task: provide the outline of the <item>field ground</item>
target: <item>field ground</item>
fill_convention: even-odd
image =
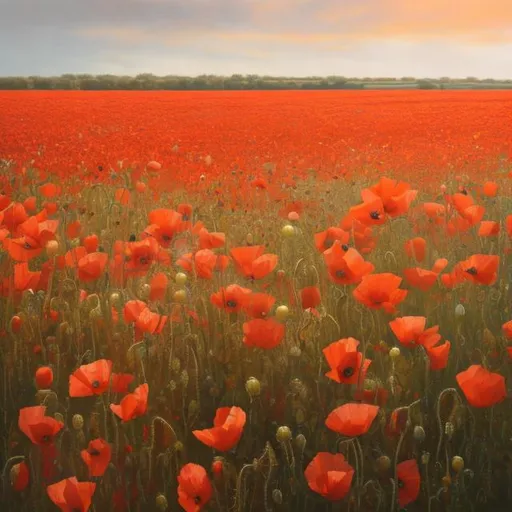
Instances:
[[[301,176],[311,167],[326,177],[367,171],[398,175],[423,181],[430,176],[437,178],[450,171],[481,176],[489,174],[499,166],[499,158],[510,154],[512,142],[512,92],[478,91],[307,91],[177,92],[1,91],[0,96],[0,157],[25,163],[32,157],[35,165],[64,175],[75,171],[78,163],[94,170],[99,166],[116,168],[122,159],[125,167],[135,161],[159,160],[174,180],[193,182],[202,174],[216,177],[236,168],[252,173],[260,172],[263,163],[273,162],[278,172]],[[203,164],[208,154],[214,162],[207,166]]]

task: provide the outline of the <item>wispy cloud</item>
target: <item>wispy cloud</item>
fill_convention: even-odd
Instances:
[[[485,62],[473,60],[474,74],[504,74],[505,48],[512,43],[512,0],[430,0],[422,4],[411,0],[87,0],[0,0],[0,44],[9,50],[0,56],[0,72],[33,68],[35,73],[42,69],[69,70],[69,61],[90,71],[106,67],[105,55],[119,55],[119,62],[131,62],[132,68],[144,69],[148,62],[168,63],[170,68],[177,62],[190,73],[202,67],[209,73],[222,68],[227,72],[237,66],[239,72],[260,72],[265,69],[295,69],[294,74],[311,74],[321,68],[327,73],[335,73],[336,61],[355,70],[367,64],[367,75],[375,74],[376,62],[369,55],[380,55],[392,76],[399,74],[414,62],[411,47],[417,54],[428,55],[429,69],[439,69],[438,75],[450,68],[459,69],[462,61],[470,68],[465,56],[469,52],[479,55]],[[392,48],[395,54],[384,54],[384,48]],[[367,60],[354,65],[356,56]]]

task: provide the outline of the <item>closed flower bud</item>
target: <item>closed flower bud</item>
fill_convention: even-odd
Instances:
[[[413,436],[416,442],[421,443],[425,440],[426,435],[424,430],[422,426],[415,426],[413,432]]]
[[[140,299],[145,300],[149,297],[151,291],[151,287],[149,284],[145,283],[146,284],[141,285],[139,289],[139,295]]]
[[[383,455],[378,458],[376,462],[378,471],[382,473],[386,472],[390,469],[391,465],[391,461],[389,457],[385,455]]]
[[[285,305],[280,305],[276,310],[276,319],[280,321],[283,321],[287,319],[289,315],[289,308]]]
[[[184,286],[187,281],[188,278],[186,274],[182,272],[180,272],[175,275],[175,281],[178,286]]]
[[[79,414],[75,414],[72,419],[72,425],[75,430],[79,430],[83,428],[84,422],[83,416]]]
[[[282,492],[278,489],[274,489],[272,492],[272,499],[277,505],[281,505],[283,500]]]
[[[57,412],[54,415],[54,419],[63,423],[65,422],[64,417],[61,413]]]
[[[174,302],[180,303],[184,303],[185,302],[187,298],[187,294],[186,290],[182,289],[180,290],[178,290],[174,293],[173,298]]]
[[[389,356],[393,359],[395,359],[399,357],[401,352],[400,353],[400,349],[398,347],[394,347],[389,350]]]
[[[114,292],[110,294],[110,304],[114,306],[119,305],[121,298],[120,294],[118,292]]]
[[[454,456],[451,461],[452,469],[457,473],[461,472],[464,468],[464,460],[462,457],[458,456]]]
[[[250,377],[246,382],[246,390],[250,397],[253,398],[259,396],[261,391],[261,385],[259,380],[253,377]]]
[[[458,304],[455,309],[455,315],[457,318],[461,318],[465,316],[466,312],[464,307],[462,304]]]
[[[292,225],[288,224],[284,226],[283,227],[281,231],[282,236],[286,238],[290,238],[294,236],[296,232],[294,227]]]
[[[287,442],[291,440],[292,434],[290,428],[287,426],[280,426],[277,430],[276,434],[276,438],[278,442],[282,443]]]
[[[298,434],[295,439],[295,442],[297,446],[300,450],[304,450],[307,440],[306,442],[306,437],[302,434]]]
[[[52,257],[56,256],[59,250],[59,245],[57,241],[55,240],[51,240],[47,242],[46,247],[47,256]]]
[[[424,465],[428,465],[430,460],[430,453],[428,452],[423,452],[421,456],[421,463]]]
[[[167,510],[168,506],[168,502],[166,496],[163,494],[157,494],[155,501],[156,506],[157,510],[162,511],[163,511]]]

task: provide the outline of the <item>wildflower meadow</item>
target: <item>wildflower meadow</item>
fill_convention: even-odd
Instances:
[[[512,94],[498,91],[390,91],[164,92],[2,91],[0,95],[0,456],[2,483],[0,503],[6,511],[140,511],[297,512],[512,511],[512,285]]]

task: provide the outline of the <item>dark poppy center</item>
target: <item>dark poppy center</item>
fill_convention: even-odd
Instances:
[[[182,219],[183,221],[187,221],[191,219],[190,218],[189,215],[185,214],[182,214]]]
[[[397,485],[399,489],[403,489],[405,486],[404,482],[400,479],[398,479],[397,484]]]
[[[477,271],[476,267],[473,266],[468,269],[466,269],[466,273],[470,274],[471,275],[477,275],[478,271]]]
[[[335,277],[342,278],[346,276],[346,275],[345,271],[341,270],[337,270],[335,274],[337,276]]]
[[[136,241],[136,237],[135,234],[131,234],[129,237],[129,241],[131,242],[135,242]]]
[[[32,248],[30,244],[27,242],[25,242],[23,246],[23,248],[28,250]]]
[[[341,246],[344,251],[348,251],[349,249],[349,245],[345,244],[344,244]]]
[[[374,220],[379,220],[380,218],[380,213],[377,211],[374,211],[370,212],[370,217]]]
[[[100,451],[96,450],[98,449],[93,448],[88,451],[88,453],[92,456],[98,456],[100,455]]]
[[[164,235],[163,234],[162,239],[165,242],[169,242],[171,239],[172,238],[168,235]]]
[[[94,389],[99,388],[100,384],[101,383],[97,380],[94,380],[91,384]]]
[[[196,504],[200,504],[201,502],[201,497],[199,496],[195,496],[194,499],[194,503]]]
[[[52,439],[50,435],[43,435],[41,439],[42,443],[46,443],[44,444],[50,443]]]
[[[464,189],[460,192],[464,195],[468,195],[468,191],[465,189]]]
[[[332,239],[326,239],[324,243],[324,247],[327,248],[333,247],[332,246],[334,242],[334,240]]]
[[[354,375],[354,368],[350,367],[348,367],[344,369],[342,373],[343,373],[343,376],[348,378]]]
[[[145,265],[149,263],[149,259],[145,257],[141,257],[139,260],[140,264]]]
[[[237,305],[236,301],[232,300],[228,300],[226,303],[227,306],[231,308],[235,308]]]

